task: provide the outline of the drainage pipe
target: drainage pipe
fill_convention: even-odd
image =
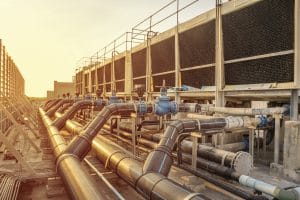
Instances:
[[[84,169],[82,168],[80,160],[75,156],[68,154],[61,154],[66,149],[67,145],[63,138],[60,134],[57,128],[53,126],[51,126],[52,122],[48,116],[46,115],[44,110],[41,107],[39,110],[41,118],[47,130],[48,137],[56,159],[57,172],[60,174],[68,192],[72,199],[81,200],[98,200],[105,199],[97,186],[90,176],[86,173]]]

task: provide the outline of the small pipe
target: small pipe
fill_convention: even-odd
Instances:
[[[119,193],[115,187],[114,188],[112,184],[111,186],[111,183],[106,179],[104,175],[99,172],[96,167],[91,164],[88,160],[88,159],[85,158],[84,160],[91,169],[92,167],[92,169],[105,184],[116,196],[119,200],[125,200],[125,198]]]

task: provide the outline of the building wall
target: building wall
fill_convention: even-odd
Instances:
[[[68,93],[72,96],[76,95],[75,94],[75,83],[73,82],[62,82],[54,81],[54,98],[59,98],[63,96],[63,94],[67,94]]]
[[[54,91],[48,90],[47,93],[47,99],[51,99],[55,98],[54,93]]]

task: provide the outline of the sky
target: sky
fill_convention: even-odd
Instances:
[[[80,58],[92,55],[123,33],[130,30],[135,25],[150,15],[163,6],[172,0],[61,0],[0,0],[0,38],[5,46],[9,54],[13,59],[20,70],[25,80],[25,93],[29,96],[41,97],[46,96],[46,90],[53,90],[53,84],[54,80],[61,81],[71,81],[75,73],[76,63]],[[200,0],[192,7],[181,14],[180,23],[213,7],[216,2],[213,0]],[[192,0],[180,0],[181,7],[193,1]],[[165,14],[173,10],[165,10]]]

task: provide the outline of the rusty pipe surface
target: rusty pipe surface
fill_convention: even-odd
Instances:
[[[71,99],[61,99],[60,101],[53,106],[47,111],[46,110],[46,115],[50,117],[52,117],[57,110],[62,106],[65,104],[73,102],[73,100]]]
[[[41,108],[39,108],[39,112],[43,123],[47,131],[48,137],[56,159],[57,171],[60,175],[64,183],[69,194],[72,199],[81,200],[98,200],[105,199],[101,193],[97,186],[91,177],[85,171],[82,167],[80,160],[76,157],[72,155],[68,154],[63,154],[64,150],[68,147],[64,139],[60,134],[57,128],[51,125],[52,123],[51,119],[46,115],[45,111]]]
[[[56,126],[59,130],[62,129],[68,119],[72,119],[78,110],[90,107],[91,106],[93,106],[93,101],[89,100],[84,100],[77,102],[73,104],[73,106],[64,113],[61,117],[54,120],[53,122],[53,126]]]
[[[103,137],[98,135],[92,142],[92,147],[95,152],[98,159],[102,162],[108,167],[113,170],[124,180],[133,186],[139,192],[145,197],[149,199],[156,199],[154,200],[163,199],[178,200],[187,199],[194,200],[209,199],[198,193],[194,193],[184,188],[161,174],[157,173],[148,173],[144,174],[142,168],[142,163],[137,161],[126,154],[110,141]]]

